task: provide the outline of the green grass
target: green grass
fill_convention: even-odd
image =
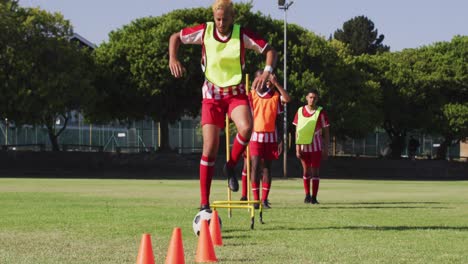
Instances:
[[[246,209],[233,210],[233,218],[229,219],[225,209],[220,209],[220,215],[223,220],[223,238],[224,246],[215,248],[220,263],[468,263],[468,182],[369,181],[355,180],[322,180],[319,198],[321,204],[317,206],[303,204],[302,179],[274,180],[270,199],[273,209],[264,212],[265,225],[256,222],[255,230],[249,230],[250,219]],[[198,203],[198,180],[130,180],[0,179],[0,263],[135,263],[141,236],[145,231],[151,233],[156,262],[163,264],[173,227],[182,227],[186,263],[194,263],[197,240],[192,230],[192,222]],[[225,181],[213,181],[212,200],[226,200]]]

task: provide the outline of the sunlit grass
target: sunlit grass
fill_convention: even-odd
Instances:
[[[302,180],[298,179],[274,180],[270,199],[273,209],[264,212],[264,226],[256,221],[255,230],[249,230],[250,221],[247,209],[233,210],[233,217],[229,220],[225,209],[220,209],[220,215],[223,220],[223,247],[216,248],[216,254],[221,263],[468,263],[468,182],[378,181],[322,180],[319,198],[321,204],[317,206],[303,204]],[[156,263],[164,262],[172,230],[175,226],[182,227],[186,263],[194,263],[197,240],[192,231],[192,220],[196,213],[199,199],[198,180],[130,180],[0,179],[0,263],[135,263],[141,235],[145,232],[151,232]],[[226,200],[225,180],[213,182],[212,200]]]

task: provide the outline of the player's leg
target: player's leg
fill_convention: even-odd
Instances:
[[[250,139],[252,128],[252,119],[246,95],[245,97],[239,98],[233,98],[229,104],[229,114],[232,120],[236,126],[238,132],[235,137],[232,148],[231,152],[230,159],[226,164],[224,172],[228,178],[229,182],[229,188],[234,192],[238,191],[239,186],[237,180],[234,169],[236,165],[240,159],[248,144]]]
[[[244,157],[244,163],[242,173],[242,179],[241,192],[241,196],[240,201],[247,201],[247,194],[248,190],[247,181],[247,157]]]
[[[271,142],[267,143],[264,143],[264,146],[262,156],[262,194],[262,200],[264,208],[271,208],[268,198],[272,183],[271,166],[273,160],[277,160],[279,157],[278,146],[278,142]]]
[[[219,146],[219,140],[220,128],[215,125],[207,124],[202,126],[203,140],[203,148],[202,155],[200,163],[200,179],[201,205],[201,209],[209,209],[209,200],[212,178],[213,180],[215,161]]]
[[[319,204],[317,198],[319,187],[320,180],[319,173],[319,168],[312,168],[312,197],[311,197],[313,205],[314,204]]]
[[[262,199],[263,207],[267,208],[271,208],[268,198],[271,187],[272,180],[271,173],[271,165],[272,161],[270,160],[265,160],[264,158],[263,162],[262,175]]]
[[[215,160],[218,152],[220,131],[224,126],[225,112],[220,102],[205,100],[202,103],[201,123],[202,127],[203,145],[202,155],[200,163],[200,179],[201,209],[209,209],[209,201],[211,184],[214,173]]]
[[[303,173],[303,184],[305,195],[304,203],[311,203],[310,186],[311,188],[311,169],[309,165],[305,156],[307,155],[307,153],[303,153],[303,157],[300,159]]]
[[[252,188],[253,200],[259,200],[260,174],[260,159],[258,155],[252,155],[251,158],[251,184]],[[258,203],[253,206],[257,209],[259,208]]]
[[[312,184],[312,198],[311,196],[312,201],[310,201],[314,204],[319,204],[317,198],[319,187],[320,181],[319,170],[321,163],[321,159],[322,155],[321,152],[313,152],[312,155],[312,164],[311,168]]]

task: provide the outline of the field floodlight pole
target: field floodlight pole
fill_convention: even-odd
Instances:
[[[290,6],[294,3],[294,1],[278,0],[278,5],[279,9],[284,10],[284,49],[283,53],[284,59],[283,72],[284,76],[283,77],[284,81],[283,86],[285,91],[287,91],[287,11]],[[287,157],[289,141],[288,138],[287,107],[287,104],[284,104],[284,108],[283,139],[283,176],[287,179]]]
[[[5,145],[8,146],[8,118],[5,118]]]

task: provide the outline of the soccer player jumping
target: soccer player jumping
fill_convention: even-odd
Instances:
[[[304,203],[318,204],[317,196],[320,182],[319,170],[322,158],[325,160],[328,158],[329,134],[329,123],[327,113],[319,106],[316,105],[319,98],[319,94],[317,90],[313,89],[306,94],[307,105],[299,108],[295,116],[293,123],[296,127],[296,156],[300,159],[303,170],[303,182],[305,194]],[[312,197],[310,194],[310,182],[312,179]]]
[[[200,187],[201,199],[200,206],[201,210],[209,209],[209,199],[215,161],[218,152],[220,131],[225,125],[225,117],[227,113],[236,126],[238,131],[233,144],[229,161],[225,164],[223,172],[228,179],[229,188],[234,192],[238,191],[239,187],[234,168],[240,159],[250,139],[252,128],[252,119],[243,79],[243,72],[245,60],[245,49],[250,49],[266,56],[266,64],[265,69],[261,75],[255,78],[252,84],[253,89],[264,86],[275,66],[277,58],[276,51],[262,38],[253,32],[234,23],[235,10],[231,0],[216,0],[212,6],[214,21],[186,28],[171,35],[169,42],[169,67],[173,76],[179,78],[183,76],[185,69],[177,57],[180,44],[195,44],[202,45],[202,67],[204,71],[205,80],[202,86],[202,103],[201,120],[203,140],[203,149],[200,164]]]

